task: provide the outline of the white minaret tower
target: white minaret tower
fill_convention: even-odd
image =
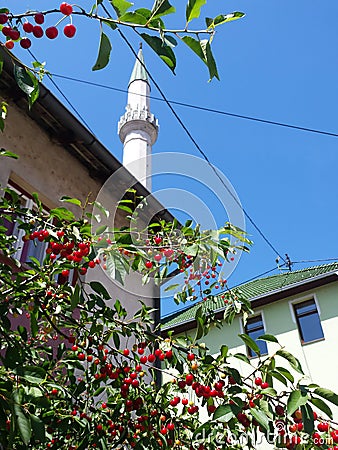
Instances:
[[[151,159],[152,145],[156,142],[158,134],[158,122],[154,115],[150,112],[150,86],[147,74],[144,65],[144,61],[142,49],[141,43],[138,54],[138,58],[135,63],[128,87],[128,101],[125,114],[120,119],[118,126],[118,133],[121,141],[124,145],[123,156],[123,164],[135,177],[139,181],[150,191],[152,186],[151,173]]]

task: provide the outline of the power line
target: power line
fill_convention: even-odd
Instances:
[[[280,254],[277,250],[260,229],[248,213],[244,208],[236,197],[225,183],[211,162],[206,154],[197,142],[176,111],[173,107],[170,102],[166,97],[163,91],[152,75],[146,67],[144,63],[138,58],[137,54],[132,46],[122,31],[118,28],[117,30],[122,38],[125,42],[135,57],[146,70],[149,77],[154,84],[157,89],[165,102],[195,147],[202,156],[212,170],[233,199],[242,210],[244,214],[252,225],[271,249],[276,254],[285,262],[284,258]]]
[[[273,125],[296,130],[334,137],[338,137],[338,133],[295,125],[287,123],[281,122],[240,114],[238,114],[222,110],[212,108],[174,100],[169,100],[170,103],[175,105],[212,113],[246,120]],[[98,83],[59,74],[52,73],[51,75],[55,77],[67,80],[97,87],[122,93],[128,93],[127,89],[118,88]],[[165,102],[165,99],[155,96],[143,94],[138,94],[138,95],[149,98],[156,101]]]

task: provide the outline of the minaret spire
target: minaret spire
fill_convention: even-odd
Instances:
[[[120,119],[118,126],[118,133],[121,141],[124,145],[123,154],[123,165],[149,190],[151,190],[151,159],[152,145],[156,142],[158,134],[158,123],[156,118],[150,111],[150,85],[147,72],[145,66],[142,48],[142,43],[140,46],[137,57],[128,86],[128,99],[125,113]]]

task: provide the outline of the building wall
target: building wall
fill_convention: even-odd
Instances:
[[[336,348],[338,340],[338,281],[300,295],[286,298],[258,309],[254,312],[261,312],[265,325],[265,333],[275,335],[282,346],[288,351],[298,358],[307,377],[303,382],[308,383],[314,383],[338,393],[338,360],[336,356]],[[292,316],[290,304],[295,301],[316,298],[324,335],[323,340],[302,345],[296,323]],[[217,354],[223,344],[228,345],[230,353],[246,353],[246,348],[238,334],[243,333],[243,329],[240,318],[236,317],[231,327],[225,324],[221,329],[215,327],[202,340],[210,350],[211,354]],[[233,358],[231,362],[242,374],[249,374],[252,370],[249,365],[242,361]],[[298,380],[302,376],[290,368],[288,362],[282,358],[276,357],[276,365],[288,368]],[[268,351],[271,355],[280,347],[276,344],[268,343]],[[338,418],[338,408],[333,405],[329,404],[334,416]],[[258,362],[258,358],[253,358],[252,363]],[[188,333],[194,335],[193,330]],[[279,383],[275,381],[277,388]]]
[[[19,155],[18,161],[11,158],[1,158],[0,171],[0,186],[5,187],[10,179],[28,193],[37,192],[44,205],[48,208],[53,208],[61,205],[59,200],[62,196],[67,195],[84,201],[90,193],[91,199],[95,199],[103,184],[96,179],[92,178],[90,173],[86,167],[82,165],[80,161],[69,153],[60,143],[52,141],[48,135],[26,114],[10,102],[4,132],[0,134],[0,146]],[[154,301],[158,307],[159,288],[151,284],[142,287],[140,275],[132,274],[128,277],[126,286],[122,287],[111,281],[105,272],[100,267],[88,272],[88,281],[94,279],[103,283],[111,294],[113,299],[119,298],[131,315],[139,308],[138,298],[142,298],[146,303],[154,307]],[[115,226],[121,226],[124,222],[123,215],[118,213]],[[69,204],[65,205],[75,213],[79,211],[76,206]],[[111,203],[116,202],[111,192]]]

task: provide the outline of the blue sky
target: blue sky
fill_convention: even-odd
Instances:
[[[211,16],[234,11],[244,11],[246,18],[220,27],[213,46],[221,80],[208,83],[208,74],[204,65],[182,44],[177,49],[177,74],[175,78],[164,64],[144,44],[144,54],[147,66],[169,99],[254,117],[337,133],[338,75],[337,29],[338,3],[331,0],[318,2],[305,0],[276,2],[265,0],[250,2],[243,0],[210,0],[204,8],[205,15]],[[293,261],[338,258],[338,245],[336,235],[338,227],[337,197],[338,192],[336,171],[338,166],[337,138],[234,118],[176,106],[177,111],[192,134],[209,158],[229,179],[248,213],[282,256],[287,252]],[[92,72],[91,68],[95,61],[98,42],[98,26],[75,17],[74,22],[78,27],[76,39],[71,40],[61,37],[57,41],[35,40],[32,50],[40,61],[47,61],[47,67],[50,72],[95,82],[122,89],[126,88],[135,59],[116,33],[110,32],[113,49],[110,66],[99,72]],[[121,159],[122,147],[116,132],[118,119],[124,113],[126,94],[73,82],[53,77],[64,94],[80,113],[97,136],[117,158]],[[153,149],[154,153],[181,152],[198,156],[197,151],[164,103],[152,99],[152,109],[160,121],[159,139]],[[274,267],[276,256],[251,225],[247,223],[247,230],[255,244],[250,255],[244,255],[229,280],[229,285],[235,285]],[[195,189],[181,177],[168,176],[154,180],[154,190],[169,188]],[[41,9],[47,2],[40,0],[5,1],[5,7]],[[225,220],[211,196],[210,207],[219,225]],[[127,35],[137,50],[139,39],[130,30]],[[151,6],[151,0],[135,1],[135,6]],[[17,54],[26,61],[31,61],[30,56],[18,49]],[[183,24],[183,1],[171,2],[179,5]],[[166,302],[163,306],[164,314],[174,308]],[[46,79],[46,85],[58,95],[50,82]],[[49,1],[48,6],[57,7],[59,2]],[[160,96],[153,87],[152,95]],[[305,267],[297,263],[294,268]]]

